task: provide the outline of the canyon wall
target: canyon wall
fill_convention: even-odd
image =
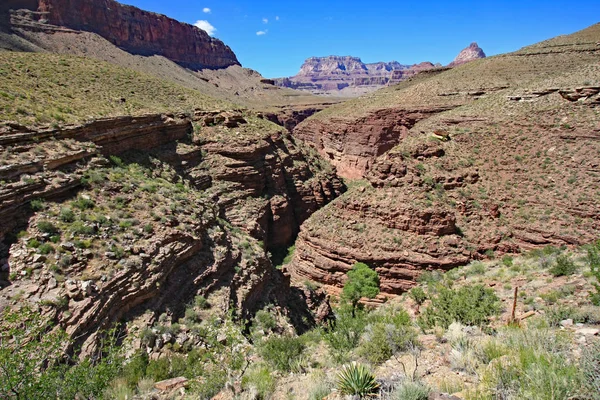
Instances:
[[[135,7],[123,5],[113,0],[86,1],[82,0],[11,0],[7,6],[14,10],[21,9],[31,10],[29,17],[38,23],[39,30],[45,25],[61,26],[71,29],[96,33],[115,45],[133,54],[148,56],[153,55],[161,55],[184,67],[196,70],[207,68],[225,68],[239,63],[233,51],[221,41],[211,37],[204,31],[191,25],[179,22],[166,16],[145,11]]]

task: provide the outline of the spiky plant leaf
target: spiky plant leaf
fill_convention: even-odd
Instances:
[[[344,366],[338,375],[337,380],[337,388],[341,395],[359,395],[361,398],[375,396],[377,393],[380,385],[376,382],[375,377],[366,366],[354,362],[351,364]]]

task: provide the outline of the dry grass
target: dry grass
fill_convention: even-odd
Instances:
[[[230,103],[211,98],[197,91],[128,69],[86,58],[62,55],[34,53],[6,53],[0,53],[0,120],[11,121],[26,125],[56,124],[82,122],[93,118],[122,115],[137,115],[148,113],[182,111],[231,107]]]

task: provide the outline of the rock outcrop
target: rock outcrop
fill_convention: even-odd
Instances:
[[[0,146],[3,156],[0,172],[0,228],[0,310],[30,302],[65,329],[87,355],[94,349],[99,333],[118,321],[143,320],[143,324],[152,324],[161,313],[167,313],[176,321],[194,296],[218,294],[214,301],[223,312],[233,305],[239,318],[246,318],[267,302],[274,301],[284,309],[295,309],[291,318],[300,327],[308,321],[327,317],[325,298],[289,286],[289,279],[274,268],[265,251],[290,246],[304,219],[344,191],[344,187],[330,168],[313,151],[298,144],[281,128],[265,120],[238,111],[216,112],[196,111],[194,115],[154,115],[106,119],[78,126],[34,131],[15,125],[5,128],[0,137]],[[315,315],[307,311],[307,302],[314,306]]]
[[[196,70],[207,68],[223,68],[240,64],[231,49],[219,40],[211,37],[204,31],[194,26],[176,21],[163,15],[148,12],[132,6],[126,6],[112,0],[87,1],[83,0],[10,0],[6,7],[15,10],[30,10],[30,12],[22,11],[13,22],[15,26],[52,31],[57,27],[63,27],[79,31],[86,31],[96,33],[115,45],[133,54],[148,56],[153,55],[161,55],[184,67]]]
[[[462,50],[454,60],[453,62],[448,65],[452,67],[460,65],[479,59],[485,58],[487,56],[482,49],[478,45],[475,41],[466,48]]]
[[[406,109],[383,109],[349,123],[344,119],[332,118],[325,123],[318,119],[310,119],[299,125],[294,131],[294,136],[308,143],[335,166],[339,175],[345,178],[356,179],[362,178],[377,157],[387,152],[401,142],[407,135],[409,130],[419,121],[439,112],[445,111],[449,108],[442,107],[440,108]]]

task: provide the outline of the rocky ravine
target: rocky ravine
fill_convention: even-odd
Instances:
[[[33,23],[37,29],[43,29],[47,24],[47,30],[60,32],[66,28],[97,33],[114,45],[130,53],[147,56],[154,55],[161,55],[184,67],[196,70],[207,68],[224,68],[239,64],[235,55],[229,47],[219,40],[211,37],[204,31],[191,25],[179,22],[165,16],[145,11],[135,7],[123,5],[113,0],[88,1],[82,0],[9,0],[0,9],[0,19],[6,20],[8,10],[30,10],[27,12],[13,13],[12,27],[20,27],[23,23],[27,29]]]
[[[584,31],[532,46],[515,53],[490,58],[432,74],[421,74],[397,86],[333,107],[310,118],[294,129],[294,135],[308,143],[334,164],[343,177],[362,180],[351,183],[347,193],[313,215],[303,226],[296,245],[296,253],[287,268],[298,283],[308,279],[321,284],[334,294],[339,292],[353,263],[364,262],[379,271],[383,296],[400,294],[414,285],[416,278],[426,270],[445,270],[474,260],[546,246],[575,246],[587,243],[600,237],[600,215],[596,206],[600,200],[600,187],[598,157],[600,153],[600,122],[597,109],[600,84],[598,63],[600,24]]]
[[[290,287],[286,277],[275,270],[265,252],[290,244],[302,221],[344,190],[343,185],[318,157],[298,144],[286,133],[267,121],[235,111],[227,112],[198,112],[192,117],[184,115],[153,115],[101,120],[84,125],[52,130],[30,131],[17,125],[0,134],[2,155],[0,201],[2,271],[0,277],[0,309],[32,302],[68,332],[87,355],[94,348],[98,332],[121,320],[138,320],[149,326],[164,312],[175,322],[194,296],[218,293],[217,306],[226,311],[232,304],[243,319],[267,301],[276,302],[301,327],[303,318],[317,318],[306,311],[307,301],[316,309],[322,304],[314,294]],[[106,157],[120,155],[126,162],[113,158],[111,163]]]

